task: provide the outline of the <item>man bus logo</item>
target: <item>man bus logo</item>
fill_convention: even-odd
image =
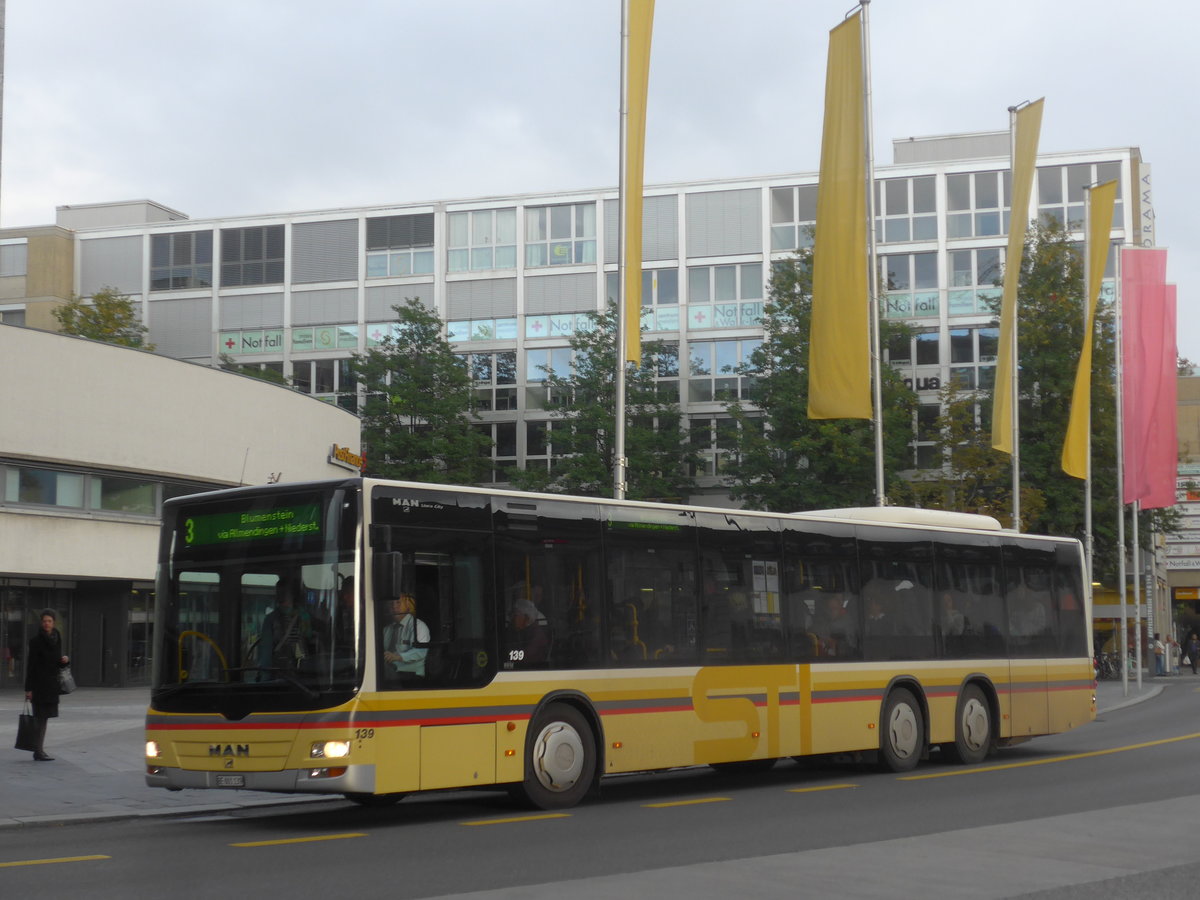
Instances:
[[[209,746],[209,757],[217,757],[250,756],[250,749],[249,745],[240,744],[238,745],[227,744],[223,745],[219,744],[214,744]]]

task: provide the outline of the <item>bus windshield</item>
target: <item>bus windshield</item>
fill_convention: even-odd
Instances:
[[[341,486],[305,490],[302,485],[294,492],[230,491],[184,498],[166,505],[156,614],[158,642],[153,685],[155,707],[166,710],[219,711],[235,719],[240,710],[323,708],[349,697],[362,679],[354,585],[355,538],[358,515],[358,492]]]

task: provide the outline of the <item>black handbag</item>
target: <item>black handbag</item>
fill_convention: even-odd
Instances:
[[[24,711],[20,714],[17,735],[14,748],[18,750],[37,751],[37,733],[38,729],[36,720],[30,711],[29,703],[25,702]]]
[[[68,694],[72,692],[76,689],[76,684],[69,666],[59,669],[58,675],[60,694]]]

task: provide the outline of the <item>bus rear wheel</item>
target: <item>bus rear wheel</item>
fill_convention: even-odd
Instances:
[[[881,762],[886,770],[897,772],[909,771],[915,767],[919,761],[924,747],[924,723],[921,708],[911,692],[903,688],[897,688],[890,693],[885,704],[881,721],[880,750]]]
[[[976,684],[970,684],[963,689],[958,701],[955,720],[955,742],[944,747],[955,761],[965,764],[976,764],[982,762],[991,750],[993,730],[990,708],[982,691]]]
[[[564,703],[552,703],[535,719],[527,744],[524,780],[519,792],[534,808],[553,809],[574,806],[585,796],[595,776],[596,768],[596,751],[592,729],[581,712]]]

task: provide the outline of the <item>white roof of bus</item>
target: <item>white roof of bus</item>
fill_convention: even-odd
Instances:
[[[966,528],[980,530],[1000,531],[1004,528],[998,520],[990,516],[959,512],[903,507],[856,507],[824,510],[812,510],[794,514],[801,515],[891,523],[921,525],[951,528]]]

